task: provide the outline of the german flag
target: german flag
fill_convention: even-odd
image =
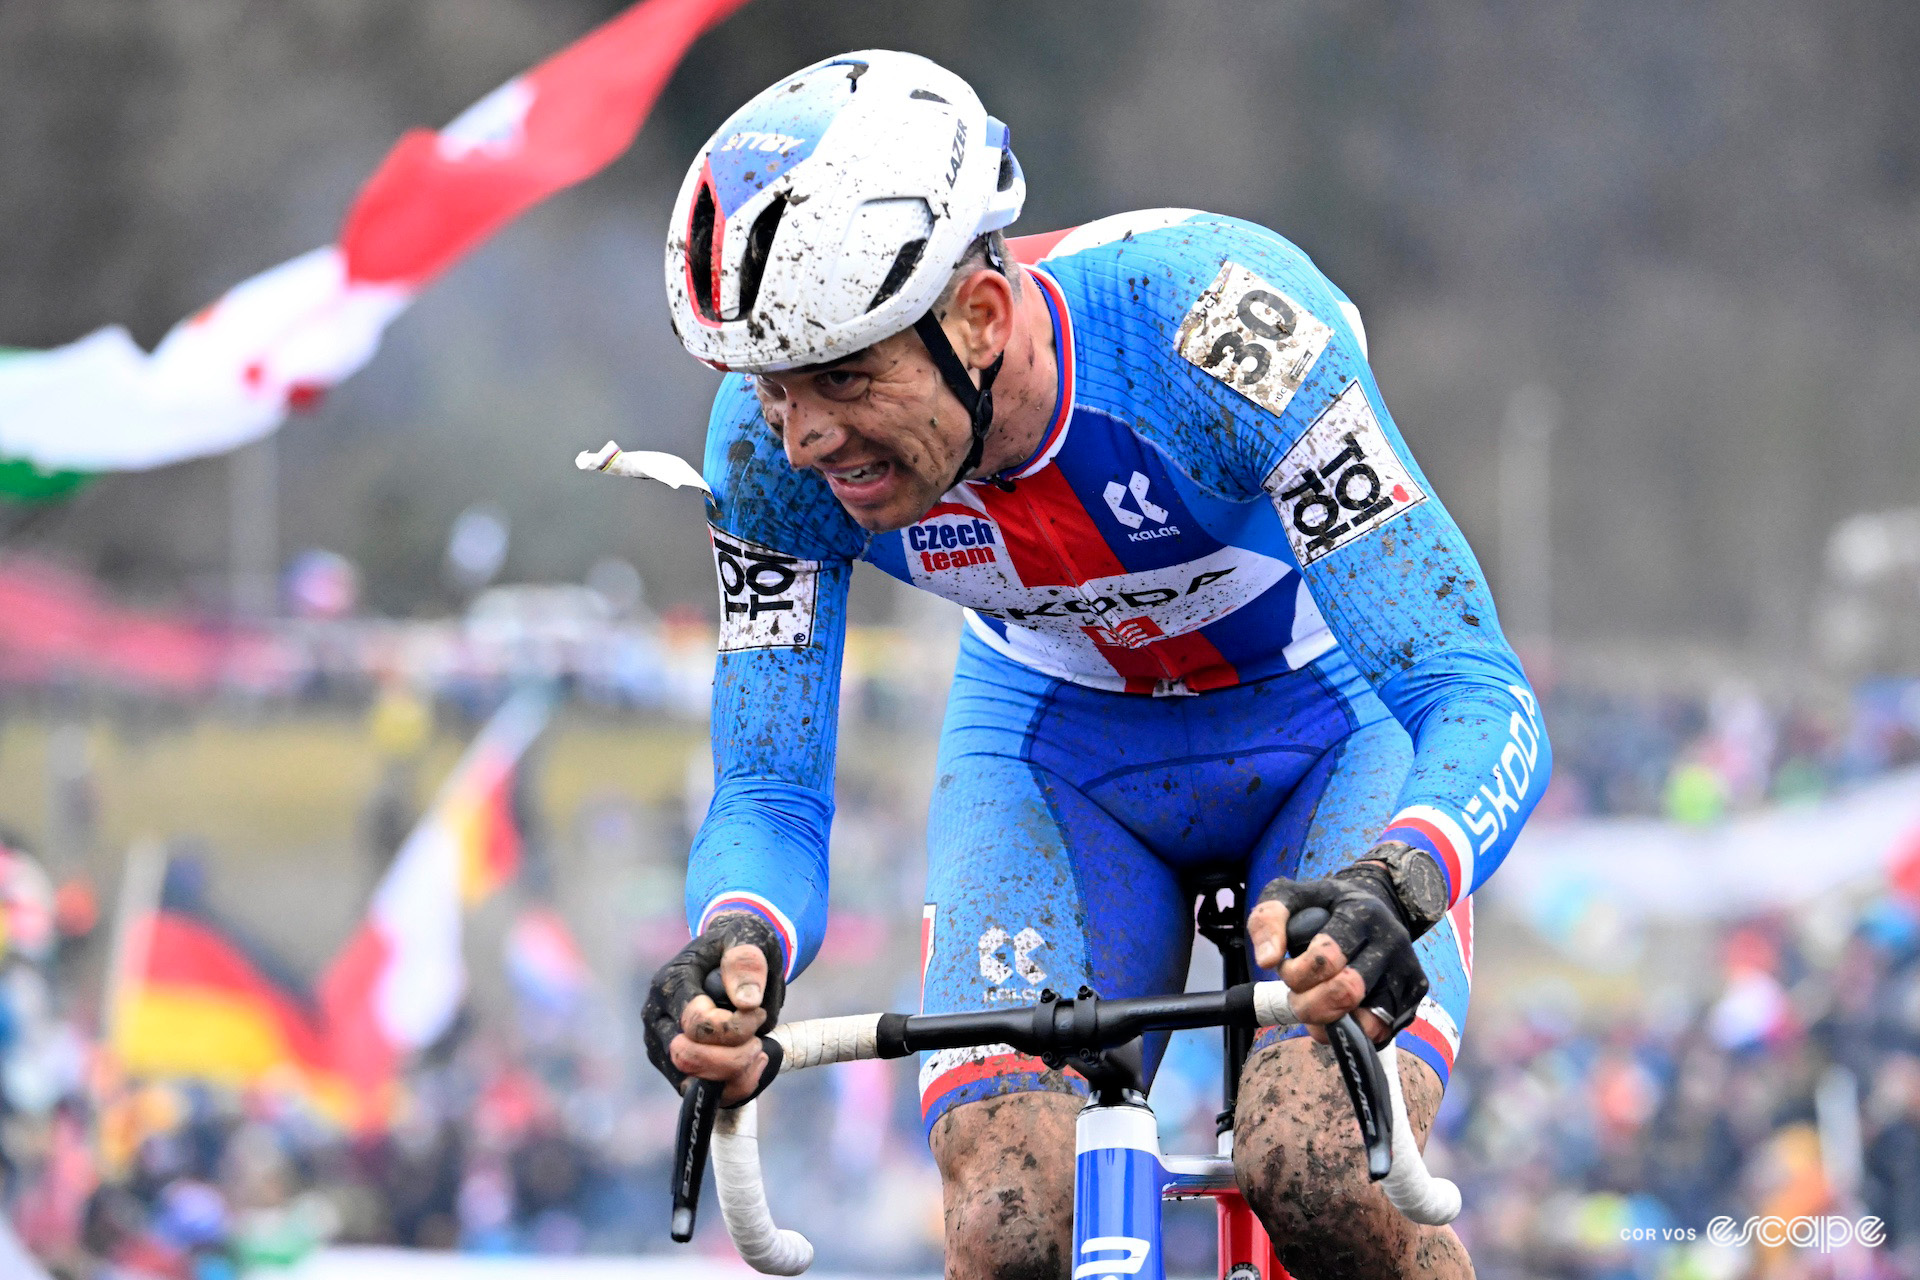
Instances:
[[[123,1068],[132,1075],[195,1079],[236,1088],[268,1087],[304,1095],[317,1110],[337,1119],[349,1111],[349,1094],[338,1072],[324,1022],[305,984],[280,960],[209,908],[201,891],[204,876],[197,863],[183,858],[166,867],[157,905],[129,920],[111,1016],[111,1045]]]

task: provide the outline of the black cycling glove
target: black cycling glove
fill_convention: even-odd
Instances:
[[[1389,1037],[1411,1024],[1430,985],[1413,947],[1413,940],[1433,924],[1444,909],[1445,890],[1438,866],[1424,853],[1402,845],[1371,850],[1366,859],[1325,878],[1300,882],[1276,877],[1260,894],[1259,902],[1277,901],[1293,916],[1313,906],[1325,909],[1330,916],[1320,931],[1331,938],[1366,985],[1362,1004],[1387,1023]]]
[[[716,975],[726,951],[736,945],[757,945],[767,958],[767,979],[760,1006],[766,1015],[758,1031],[763,1039],[775,1026],[784,995],[785,980],[779,940],[771,927],[759,917],[743,912],[731,912],[715,917],[702,934],[692,940],[653,976],[643,1010],[644,1034],[648,1059],[679,1092],[688,1077],[671,1062],[670,1043],[683,1030],[681,1018],[688,1003],[701,994],[709,994],[706,984],[710,975]],[[728,1007],[723,998],[715,1003]],[[763,1076],[762,1089],[769,1080]]]

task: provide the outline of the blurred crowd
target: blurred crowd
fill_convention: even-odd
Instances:
[[[1829,903],[1799,919],[1765,918],[1717,928],[1689,942],[1714,954],[1713,981],[1690,990],[1683,966],[1642,976],[1601,1006],[1559,982],[1538,983],[1504,1006],[1477,1007],[1437,1125],[1443,1163],[1464,1188],[1469,1208],[1462,1228],[1483,1277],[1560,1276],[1597,1280],[1710,1280],[1714,1277],[1888,1277],[1920,1275],[1920,883],[1910,866],[1863,902]],[[1711,1220],[1724,1214],[1738,1223],[1753,1215],[1877,1217],[1887,1240],[1879,1249],[1821,1252],[1719,1246],[1706,1238]]]
[[[186,1081],[126,1078],[101,1040],[100,975],[108,928],[53,936],[54,891],[22,846],[0,857],[0,893],[8,892],[15,864],[34,877],[23,921],[45,917],[44,939],[27,948],[16,930],[0,980],[0,1191],[17,1236],[55,1275],[73,1280],[216,1280],[277,1270],[330,1243],[557,1256],[667,1250],[668,1179],[678,1100],[645,1059],[636,1024],[647,975],[684,939],[678,866],[649,867],[645,908],[630,937],[622,973],[589,973],[560,914],[523,897],[500,941],[490,999],[475,998],[451,1032],[407,1072],[389,1130],[356,1136],[329,1120],[297,1078],[240,1091]],[[895,1062],[797,1078],[767,1104],[768,1168],[783,1210],[818,1230],[827,1262],[885,1270],[938,1268],[938,1184],[920,1134],[912,1066]],[[789,1006],[798,1015],[911,1004],[920,886],[895,856],[917,830],[897,790],[863,780],[856,769],[841,797],[834,924],[812,979]],[[704,762],[690,773],[684,822],[697,822]],[[716,1255],[728,1248],[711,1213],[695,1249]],[[401,708],[374,715],[375,736],[412,737],[391,723]],[[877,1226],[864,1215],[876,1202],[893,1208]],[[681,809],[643,817],[672,827]],[[684,851],[685,829],[664,843]],[[606,825],[604,805],[585,820]],[[885,697],[866,699],[884,717]]]
[[[1707,692],[1639,694],[1569,681],[1549,687],[1544,699],[1556,757],[1552,788],[1539,813],[1540,820],[1593,815],[1663,816],[1692,825],[1706,825],[1728,814],[1772,803],[1792,804],[1816,799],[1831,789],[1920,762],[1920,679],[1885,677],[1861,681],[1840,702],[1771,702],[1749,686],[1732,682]]]

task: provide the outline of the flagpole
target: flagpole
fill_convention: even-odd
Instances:
[[[111,1049],[119,1044],[124,1003],[135,975],[146,970],[152,938],[152,918],[160,904],[169,857],[159,842],[150,838],[137,842],[129,850],[115,915],[112,949],[107,973],[105,1042]]]

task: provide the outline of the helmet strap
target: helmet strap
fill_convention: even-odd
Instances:
[[[980,384],[976,387],[966,368],[953,349],[937,318],[930,310],[912,326],[928,351],[945,383],[970,416],[971,446],[948,488],[956,487],[968,478],[980,464],[988,432],[992,424],[994,412],[992,389],[1004,362],[1004,352],[982,370]],[[1012,487],[1001,481],[1002,487]]]

